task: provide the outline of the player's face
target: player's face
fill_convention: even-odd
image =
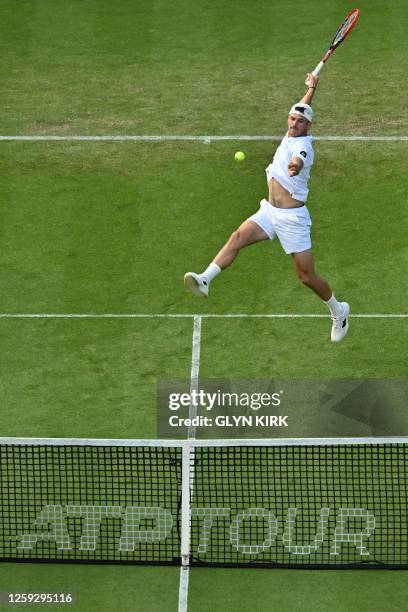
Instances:
[[[290,114],[288,118],[288,130],[289,136],[294,137],[302,136],[307,134],[310,123],[306,118],[296,114]]]

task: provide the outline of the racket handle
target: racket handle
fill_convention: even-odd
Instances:
[[[324,63],[322,60],[316,67],[313,71],[312,74],[314,77],[318,76],[320,72],[324,65]]]

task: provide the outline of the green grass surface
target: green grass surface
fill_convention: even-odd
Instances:
[[[375,319],[362,319],[352,320],[352,328],[346,342],[333,347],[328,336],[331,322],[324,319],[296,319],[290,320],[260,319],[250,320],[246,319],[208,320],[203,322],[201,373],[203,377],[218,377],[255,378],[261,374],[267,378],[279,377],[332,378],[404,378],[406,374],[406,365],[397,361],[395,356],[404,351],[407,342],[408,322],[390,319],[380,323]],[[303,338],[302,357],[298,351],[299,337]],[[231,359],[231,355],[235,355],[233,367],[228,363]]]
[[[279,610],[287,612],[325,612],[329,611],[344,612],[369,612],[386,608],[395,612],[403,612],[407,606],[405,600],[408,592],[406,572],[368,571],[303,571],[233,570],[221,569],[214,573],[205,569],[193,569],[191,573],[190,592],[190,612],[211,612],[216,609],[240,612]]]
[[[0,260],[1,312],[290,313],[326,313],[326,307],[298,282],[279,244],[261,244],[242,253],[235,265],[214,282],[209,301],[196,301],[182,291],[182,276],[187,269],[202,270],[233,229],[256,209],[266,190],[264,170],[272,156],[277,143],[40,143],[1,143],[0,150],[2,185],[0,200],[1,253]],[[352,6],[346,1],[314,0],[291,9],[283,0],[228,3],[141,1],[74,0],[0,1],[2,108],[1,134],[272,134],[284,134],[287,108],[302,95],[304,74],[317,64],[339,22]],[[192,320],[16,320],[0,320],[0,435],[138,437],[155,436],[156,379],[190,376]],[[316,142],[316,164],[312,172],[310,205],[317,270],[329,280],[339,298],[349,300],[354,313],[405,313],[408,265],[405,161],[408,143]],[[337,347],[330,344],[328,320],[203,320],[201,374],[206,377],[299,377],[406,378],[407,324],[404,320],[352,320],[349,337]],[[314,103],[316,118],[313,134],[406,135],[405,34],[408,9],[403,1],[361,0],[361,23],[325,67]],[[287,611],[405,609],[407,575],[401,572],[323,572],[200,570],[191,571],[189,611],[240,611],[277,609]],[[75,610],[175,611],[179,573],[175,568],[103,567],[1,564],[0,590],[71,590],[78,595]],[[248,157],[243,165],[232,162],[235,150],[244,149]]]
[[[181,290],[183,273],[189,269],[202,270],[215,255],[233,229],[258,208],[260,199],[266,195],[265,167],[271,159],[277,143],[252,143],[247,145],[248,160],[242,166],[233,162],[234,143],[121,144],[115,143],[2,143],[0,149],[4,188],[0,215],[3,237],[0,265],[3,291],[2,312],[131,312],[162,313],[195,312],[327,312],[326,307],[309,291],[303,288],[293,273],[291,259],[284,254],[278,242],[257,244],[239,255],[237,262],[213,283],[210,300],[195,300]],[[405,312],[406,271],[408,266],[407,221],[400,161],[406,154],[408,143],[316,143],[317,162],[311,181],[310,209],[313,221],[312,233],[317,269],[329,280],[338,296],[349,299],[353,312],[390,313]]]
[[[173,320],[165,327],[160,320],[72,320],[62,319],[38,320],[4,320],[0,322],[0,336],[3,348],[0,358],[1,370],[4,374],[0,387],[2,414],[2,435],[37,437],[70,437],[141,438],[156,437],[156,377],[185,377],[191,362],[191,327],[188,320]],[[174,347],[175,336],[177,340],[177,352]]]
[[[275,608],[287,612],[325,612],[330,609],[339,612],[371,612],[375,609],[386,608],[395,612],[403,612],[406,608],[407,586],[406,571],[326,571],[244,570],[193,568],[190,575],[190,587],[189,608],[190,612],[211,612],[216,609],[240,612],[262,611]],[[7,564],[1,566],[0,588],[2,592],[74,592],[76,604],[72,607],[59,605],[46,608],[55,610],[72,609],[81,612],[111,611],[119,608],[125,612],[172,612],[177,609],[179,569],[159,567],[93,566]],[[1,609],[14,609],[14,607],[0,604]],[[33,605],[23,607],[30,610],[39,609]]]
[[[280,113],[288,108],[299,94],[304,73],[313,69],[326,50],[337,25],[352,7],[348,1],[321,0],[297,6],[293,13],[282,0],[271,2],[256,0],[251,6],[240,0],[232,7],[226,2],[217,3],[201,0],[193,5],[187,0],[181,0],[175,7],[164,0],[148,3],[121,0],[114,7],[109,0],[88,0],[19,2],[18,10],[13,0],[2,0],[1,7],[2,34],[0,47],[3,60],[0,74],[4,88],[2,131],[6,133],[173,133],[280,133]],[[383,0],[361,0],[362,17],[353,35],[336,54],[325,73],[316,103],[320,130],[324,133],[404,133],[406,100],[401,81],[408,62],[404,49],[406,6],[403,0],[394,0],[385,6]]]
[[[174,567],[112,566],[103,565],[95,566],[87,565],[51,564],[1,563],[0,590],[3,596],[8,592],[31,592],[72,593],[74,597],[74,605],[47,605],[47,609],[58,610],[74,610],[80,612],[94,612],[120,610],[127,612],[170,612],[177,609],[179,574],[179,569]],[[37,610],[39,605],[24,605],[24,610]],[[0,609],[14,610],[16,606],[8,606],[0,603]]]

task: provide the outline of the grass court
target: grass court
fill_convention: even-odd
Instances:
[[[290,8],[283,0],[244,2],[179,1],[175,6],[165,1],[49,0],[1,0],[2,136],[125,136],[230,135],[232,140],[85,141],[81,140],[1,141],[0,272],[2,303],[0,310],[0,376],[1,436],[135,438],[156,438],[156,381],[161,378],[189,378],[191,365],[193,318],[161,317],[129,318],[24,318],[3,316],[21,314],[223,315],[328,314],[326,306],[300,284],[278,242],[258,244],[242,252],[235,264],[212,283],[209,300],[198,300],[183,291],[183,273],[203,270],[237,225],[255,211],[266,192],[265,170],[279,142],[272,140],[239,140],[237,136],[284,136],[287,110],[304,93],[304,76],[320,59],[336,26],[353,7],[346,1],[315,0]],[[314,101],[316,162],[312,172],[308,205],[313,220],[312,237],[317,270],[327,277],[337,297],[350,302],[353,314],[405,315],[408,263],[405,161],[408,151],[404,83],[408,60],[404,45],[408,9],[403,1],[360,0],[361,18],[354,32],[324,68]],[[407,378],[408,317],[352,318],[348,336],[339,346],[330,344],[330,318],[248,318],[202,318],[200,374],[203,378]],[[191,569],[188,606],[190,612],[269,610],[300,612],[388,609],[404,610],[408,590],[405,572]],[[0,591],[74,592],[77,612],[105,611],[172,612],[178,605],[179,569],[169,567],[89,566],[1,564]],[[395,140],[318,140],[327,136],[391,137]],[[240,164],[233,161],[235,150],[245,150],[246,160]]]

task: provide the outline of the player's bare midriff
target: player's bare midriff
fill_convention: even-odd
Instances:
[[[294,199],[286,189],[273,177],[268,183],[269,189],[269,194],[268,201],[274,206],[280,208],[297,208],[303,206],[304,202]]]

